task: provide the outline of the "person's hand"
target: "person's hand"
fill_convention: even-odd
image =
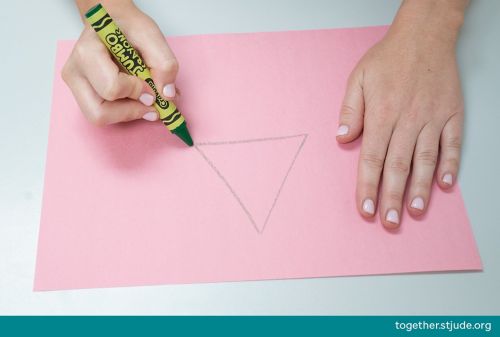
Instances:
[[[97,125],[106,125],[121,122],[134,120],[142,118],[149,121],[154,121],[158,119],[158,115],[153,105],[155,98],[152,89],[143,81],[137,77],[125,73],[117,64],[94,30],[86,23],[82,33],[62,71],[62,77],[69,87],[82,111],[89,121]],[[178,69],[177,60],[167,44],[159,28],[153,20],[142,12],[130,1],[116,1],[110,0],[102,2],[106,9],[126,36],[130,43],[140,52],[143,59],[150,69],[154,82],[165,99],[172,99],[175,95],[175,87],[174,83]],[[82,14],[94,5],[96,1],[88,1],[82,0],[77,2]]]
[[[366,217],[373,217],[378,206],[382,224],[389,229],[397,228],[400,223],[406,188],[406,207],[411,215],[416,216],[423,214],[428,206],[434,174],[440,187],[447,190],[455,183],[459,167],[463,117],[463,102],[455,53],[455,43],[466,5],[466,1],[456,1],[451,5],[446,2],[410,0],[403,4],[395,21],[382,41],[369,50],[354,69],[348,81],[347,88],[340,115],[337,139],[340,143],[352,142],[363,132],[362,144],[358,166],[356,201],[359,212]],[[450,8],[459,4],[460,8]]]

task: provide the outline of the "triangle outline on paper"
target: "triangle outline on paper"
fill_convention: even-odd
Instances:
[[[199,142],[194,144],[195,149],[198,151],[205,161],[213,170],[224,183],[247,216],[257,233],[261,234],[263,233],[280,196],[281,192],[296,161],[307,139],[308,135],[307,133],[292,135],[250,139],[227,141],[203,142]],[[244,144],[258,142],[269,142],[281,140],[292,139],[295,138],[302,138],[296,150],[283,178],[280,183],[278,190],[275,195],[272,205],[269,209],[262,227],[259,227],[251,213],[231,184],[207,155],[201,148],[205,146],[231,145],[238,144]]]

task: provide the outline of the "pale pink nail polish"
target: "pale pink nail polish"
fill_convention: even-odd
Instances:
[[[144,93],[140,95],[139,100],[141,103],[147,106],[151,106],[154,102],[155,100],[153,96],[147,93]]]
[[[387,212],[386,219],[387,221],[395,224],[399,224],[399,215],[397,211],[393,209],[392,209]]]
[[[164,86],[163,91],[163,95],[166,97],[172,98],[175,97],[176,93],[175,86],[174,84],[168,84]]]
[[[156,121],[158,118],[158,114],[155,112],[146,112],[148,113],[144,114],[142,118],[145,120],[150,121]]]
[[[374,214],[375,210],[374,201],[368,198],[363,201],[363,203],[362,207],[363,211],[369,214]]]
[[[424,200],[420,197],[415,197],[412,201],[410,206],[415,209],[422,210],[424,209]]]
[[[347,135],[349,131],[349,127],[346,125],[340,125],[337,131],[337,136],[342,136]]]
[[[453,177],[450,173],[446,173],[446,175],[445,173],[442,179],[443,183],[447,184],[448,185],[452,185],[453,183]]]

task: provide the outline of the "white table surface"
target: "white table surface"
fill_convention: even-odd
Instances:
[[[500,0],[473,0],[467,15],[458,50],[466,104],[466,122],[462,166],[459,179],[484,266],[484,272],[439,273],[226,283],[42,292],[36,293],[32,291],[42,192],[56,46],[58,39],[77,39],[82,26],[72,0],[38,1],[33,0],[15,1],[0,0],[0,33],[1,39],[0,56],[3,79],[0,83],[2,119],[0,126],[0,314],[500,314],[500,130],[500,114],[498,101],[500,97]],[[137,1],[138,5],[156,20],[166,35],[187,35],[205,33],[249,32],[348,27],[389,24],[400,3],[394,0],[334,0],[232,0],[184,0],[180,1]]]

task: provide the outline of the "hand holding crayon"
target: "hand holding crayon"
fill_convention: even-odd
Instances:
[[[113,34],[121,41],[110,39],[115,45],[114,50],[118,52],[118,48],[126,46],[120,54],[121,60],[106,47],[113,47],[102,40],[90,24],[86,26],[63,70],[63,77],[73,93],[82,111],[89,121],[97,125],[105,125],[139,119],[154,121],[161,119],[168,129],[179,136],[188,145],[192,144],[184,119],[170,100],[175,97],[175,87],[174,83],[178,68],[177,60],[171,51],[157,25],[130,1],[105,3],[108,7],[114,9],[115,19],[121,24],[123,31],[119,29],[108,15],[109,20],[102,20],[101,32],[111,32],[111,27],[115,27]],[[79,1],[79,7],[82,12],[89,10],[87,1]],[[102,6],[93,14],[104,14],[99,17],[93,16],[94,21],[107,14]],[[141,71],[135,66],[131,73],[127,67],[132,63],[144,65]],[[119,61],[114,63],[112,56]],[[115,35],[117,29],[120,36]]]

